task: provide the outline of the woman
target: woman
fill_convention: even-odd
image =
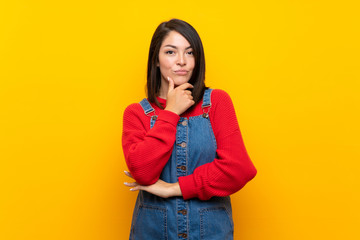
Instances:
[[[256,175],[256,170],[248,156],[243,142],[232,102],[227,93],[221,90],[213,90],[205,87],[205,61],[202,43],[196,31],[190,24],[176,18],[158,25],[151,42],[148,61],[147,82],[147,98],[138,103],[129,105],[124,112],[123,127],[123,149],[129,172],[125,172],[129,177],[134,178],[136,182],[124,183],[134,191],[139,191],[133,215],[130,239],[207,239],[216,240],[233,239],[233,226],[232,213],[229,195],[239,190]]]

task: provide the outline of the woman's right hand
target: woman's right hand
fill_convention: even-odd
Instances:
[[[176,87],[175,89],[174,85],[174,81],[169,77],[168,76],[169,86],[167,96],[167,101],[165,110],[167,110],[175,113],[179,115],[180,115],[193,105],[194,103],[191,91],[185,89],[190,88],[194,88],[192,87],[194,86],[189,83],[185,83]]]

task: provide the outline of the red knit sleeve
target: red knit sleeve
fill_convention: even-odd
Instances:
[[[150,185],[156,182],[159,178],[163,168],[165,166],[171,155],[175,140],[177,123],[180,117],[176,114],[166,110],[159,110],[158,117],[153,127],[150,130],[150,117],[145,115],[139,103],[137,103],[127,107],[124,113],[123,120],[123,129],[122,142],[125,159],[130,172],[137,182],[142,185]]]
[[[227,196],[236,192],[242,188],[249,181],[254,178],[257,172],[247,153],[241,134],[233,105],[231,99],[227,93],[221,90],[214,90],[211,97],[212,105],[209,115],[217,143],[217,157],[213,162],[205,164],[196,168],[193,174],[179,178],[179,183],[184,199],[197,198],[202,200],[206,200],[214,196]]]

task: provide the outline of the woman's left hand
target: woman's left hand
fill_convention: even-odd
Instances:
[[[124,182],[124,185],[131,187],[130,191],[135,191],[142,190],[158,196],[163,198],[167,198],[177,196],[182,196],[181,190],[178,182],[174,183],[170,183],[164,182],[165,181],[159,179],[157,182],[151,185],[146,186],[140,185],[136,182]],[[127,176],[133,179],[132,174],[131,176],[130,172],[124,171]]]

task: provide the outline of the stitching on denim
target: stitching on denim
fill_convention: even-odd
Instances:
[[[146,210],[152,210],[156,211],[161,212],[164,219],[163,226],[163,231],[164,231],[162,235],[163,237],[162,239],[166,240],[168,239],[167,230],[167,208],[159,206],[154,206],[140,203],[138,207],[136,221],[134,224],[135,225],[137,225],[138,215],[139,217],[140,211],[141,209]],[[134,236],[136,234],[133,234],[133,238]]]
[[[227,216],[230,223],[231,230],[232,234],[234,231],[234,227],[232,218],[228,213],[226,206],[215,206],[213,207],[202,208],[199,210],[200,218],[200,239],[205,239],[204,220],[206,213],[216,211],[221,211],[225,212],[226,216]]]
[[[207,121],[211,130],[210,133],[211,134],[211,138],[215,147],[216,151],[217,149],[217,143],[213,129],[211,123],[210,119],[208,117]]]
[[[200,213],[200,239],[203,239],[204,234],[205,236],[204,228],[204,224],[203,215],[204,215],[201,211]]]
[[[164,217],[164,228],[165,232],[164,237],[165,240],[168,240],[168,236],[167,223],[167,208],[163,209],[165,210]]]

